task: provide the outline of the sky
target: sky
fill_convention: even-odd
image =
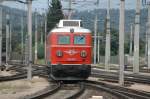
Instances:
[[[96,8],[96,5],[94,5],[94,2],[98,1],[96,0],[72,0],[76,2],[76,4],[72,4],[72,5],[75,10],[83,11],[81,10],[92,10]],[[43,11],[45,10],[43,9],[47,9],[48,5],[48,3],[47,5],[48,0],[36,0],[34,1],[33,2],[33,10],[38,9],[36,10]],[[15,2],[4,2],[1,4],[6,5],[7,5],[7,6],[21,9],[25,9],[26,11],[26,8],[27,10],[26,5]],[[125,5],[126,9],[135,9],[136,0],[125,0],[125,4],[127,5]],[[119,6],[120,0],[111,0],[111,8],[119,8]],[[107,1],[109,0],[100,0],[98,7],[99,8],[107,8]],[[61,0],[63,8],[68,8],[68,4],[67,0]],[[26,0],[21,0],[24,1]],[[84,2],[87,1],[89,2]]]

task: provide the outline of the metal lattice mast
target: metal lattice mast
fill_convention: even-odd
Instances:
[[[135,23],[134,39],[134,56],[133,69],[134,74],[135,73],[139,73],[139,39],[140,25],[140,11],[141,1],[140,0],[136,0],[136,10]]]
[[[0,67],[2,64],[2,8],[0,6]]]
[[[108,70],[109,70],[110,58],[110,0],[108,0],[108,4],[107,13],[107,19],[106,23],[107,21],[106,25],[107,23],[106,28],[106,41],[105,54],[105,69]]]
[[[120,12],[119,27],[119,64],[120,68],[119,75],[119,83],[120,85],[124,85],[124,32],[125,18],[125,0],[120,0]]]

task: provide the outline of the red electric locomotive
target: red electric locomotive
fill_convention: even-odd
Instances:
[[[91,31],[87,29],[81,27],[81,20],[60,20],[60,21],[57,27],[52,30],[49,34],[47,38],[47,62],[50,63],[50,75],[53,79],[58,80],[83,80],[89,77],[89,76],[91,72],[91,54],[92,46],[91,44],[92,40]]]

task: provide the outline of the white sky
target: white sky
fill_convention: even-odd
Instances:
[[[94,1],[96,2],[97,0],[72,0],[77,2],[75,3],[77,4],[73,4],[73,8],[75,8],[75,10],[90,10],[95,9],[96,6],[94,5]],[[33,1],[33,10],[38,9],[39,11],[43,11],[43,9],[47,9],[48,5],[48,3],[47,5],[48,0],[37,0]],[[6,6],[22,9],[26,9],[26,5],[15,2],[4,2],[1,4],[6,5],[8,5]],[[125,0],[126,8],[127,9],[134,9],[135,7],[136,0]],[[120,0],[111,0],[111,8],[119,8],[119,4]],[[109,0],[100,0],[100,3],[98,7],[101,8],[106,8],[107,6],[107,1]],[[61,0],[62,2],[62,3],[63,8],[68,8],[68,3],[67,1],[69,0]],[[89,1],[90,2],[85,2],[85,1]],[[24,1],[26,0],[21,0]]]

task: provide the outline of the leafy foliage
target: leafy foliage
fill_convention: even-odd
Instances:
[[[111,54],[113,56],[118,54],[118,47],[119,47],[119,34],[117,30],[111,28]],[[105,38],[106,38],[106,33],[105,32],[104,33],[102,33],[103,39],[101,42],[100,46],[102,46],[100,47],[100,54],[104,56],[105,55],[105,43],[106,43]],[[104,31],[106,31],[104,30]]]
[[[40,59],[44,58],[44,44],[41,44],[41,42],[38,46],[38,59]]]
[[[65,15],[63,15],[61,2],[58,0],[52,0],[50,5],[49,8],[47,16],[47,21],[48,19],[47,24],[47,28],[48,32],[53,28],[54,28],[61,18],[62,20],[64,16]]]
[[[114,29],[111,29],[111,55],[113,56],[118,54],[119,44],[119,32]]]

